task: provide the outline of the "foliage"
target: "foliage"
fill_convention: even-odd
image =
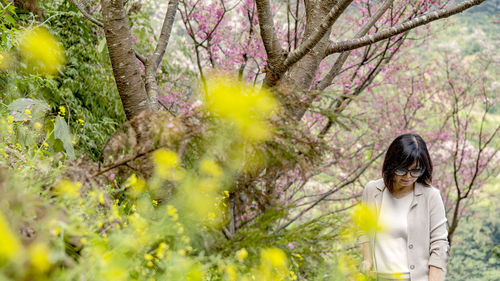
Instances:
[[[230,138],[218,138],[211,142],[206,142],[205,152],[192,168],[187,168],[176,151],[163,148],[155,151],[151,156],[156,168],[151,179],[142,179],[134,174],[123,184],[110,180],[106,186],[89,186],[63,179],[50,169],[60,167],[62,163],[52,159],[45,143],[38,147],[32,144],[14,145],[12,135],[6,134],[3,139],[4,165],[18,167],[19,173],[13,175],[6,170],[1,185],[0,224],[3,241],[11,241],[10,245],[3,244],[0,248],[0,276],[6,280],[20,280],[28,278],[39,280],[70,280],[82,277],[97,280],[147,280],[153,279],[184,280],[295,280],[300,276],[324,280],[320,268],[331,268],[331,264],[317,254],[335,245],[336,230],[340,219],[333,216],[328,220],[313,220],[301,229],[291,230],[277,236],[272,233],[272,226],[287,213],[282,210],[270,210],[254,224],[249,226],[230,242],[221,245],[221,229],[230,215],[228,207],[231,184],[236,171],[247,168],[242,153],[247,153],[247,147],[264,141],[271,136],[271,127],[263,117],[263,112],[268,117],[277,113],[277,104],[266,91],[254,90],[251,86],[225,78],[213,78],[220,83],[208,82],[210,95],[205,104],[212,121],[211,130],[215,130],[215,136],[228,136],[227,131],[234,132]],[[368,280],[357,272],[357,259],[345,253],[340,259],[338,275],[333,276],[331,280],[345,280],[340,276],[354,274],[346,280]],[[170,197],[164,197],[157,200],[152,196],[157,189],[168,188],[172,183],[177,187]],[[228,107],[228,102],[233,96],[236,88],[241,90],[241,107]],[[262,134],[257,138],[248,134],[248,127],[257,127]],[[268,98],[269,102],[263,108],[254,101]],[[7,127],[12,126],[11,118],[4,118],[2,124]],[[20,236],[14,234],[13,229],[23,229]],[[46,173],[25,174],[41,169]],[[65,124],[60,112],[56,119]],[[310,244],[312,240],[319,242],[314,248]],[[18,126],[30,126],[25,121]],[[182,131],[182,127],[175,127],[174,131]],[[40,134],[34,131],[33,138]],[[33,211],[33,216],[24,215]],[[242,129],[234,131],[232,126]],[[23,157],[15,158],[20,152]],[[40,108],[47,108],[38,102]]]
[[[85,151],[96,157],[109,136],[125,118],[110,71],[110,67],[106,53],[101,47],[101,52],[97,52],[99,35],[93,26],[86,22],[82,21],[69,1],[47,3],[46,12],[51,17],[45,25],[56,38],[60,40],[64,48],[66,57],[66,63],[58,76],[45,76],[23,72],[20,64],[16,71],[0,74],[1,85],[0,90],[10,94],[1,97],[3,103],[8,104],[18,98],[32,98],[45,101],[50,107],[51,114],[56,115],[62,105],[67,111],[65,117],[69,126],[73,132],[82,132],[77,139],[73,139],[77,150],[81,152]],[[27,15],[22,16],[16,23],[15,27],[21,31],[23,25],[40,25]],[[14,51],[18,43],[15,31],[8,41],[1,40],[7,50]],[[55,56],[48,56],[50,60]],[[54,65],[51,61],[48,65]]]
[[[452,250],[452,254],[449,262],[447,275],[450,280],[455,280],[459,281],[464,280],[492,281],[498,279],[500,263],[500,258],[498,254],[495,250],[500,243],[500,224],[499,217],[491,214],[498,214],[499,210],[498,193],[498,176],[496,182],[489,185],[485,192],[481,194],[478,199],[471,208],[471,212],[464,218],[456,236],[457,238]]]
[[[495,80],[498,75],[494,50],[488,49],[491,31],[483,44],[469,50],[467,41],[455,54],[449,50],[424,52],[425,45],[411,53],[407,37],[423,35],[421,31],[402,35],[353,51],[340,73],[326,90],[319,93],[305,92],[296,104],[303,104],[311,96],[311,106],[298,123],[292,117],[279,124],[276,117],[288,106],[286,97],[280,96],[280,105],[268,90],[255,88],[270,69],[261,39],[254,1],[241,1],[232,9],[223,1],[187,1],[182,1],[172,50],[162,62],[157,79],[168,116],[161,125],[147,123],[135,134],[145,136],[148,128],[156,134],[145,140],[126,134],[115,134],[139,148],[168,135],[171,145],[139,155],[154,164],[146,167],[148,177],[136,170],[137,157],[119,164],[128,171],[119,175],[113,167],[119,160],[101,151],[108,137],[125,119],[122,106],[116,92],[102,31],[88,23],[69,1],[44,1],[47,20],[43,23],[33,22],[29,14],[16,15],[14,10],[0,13],[2,39],[0,56],[1,108],[0,241],[12,241],[8,246],[0,245],[0,279],[11,280],[186,280],[371,280],[358,272],[359,258],[354,241],[356,228],[374,228],[373,216],[364,207],[348,212],[356,203],[362,183],[379,176],[378,166],[386,144],[397,135],[409,131],[419,131],[428,142],[436,164],[435,185],[442,189],[450,213],[460,196],[454,193],[453,184],[464,189],[474,178],[473,195],[497,170],[497,144],[481,147],[495,129]],[[66,64],[62,69],[44,52],[28,61],[21,59],[32,55],[20,41],[26,25],[44,31],[44,38],[57,38],[65,49]],[[149,7],[137,10],[136,1],[128,1],[126,6],[131,22],[133,41],[140,52],[152,52],[153,27],[150,18],[155,16],[155,9]],[[352,33],[362,22],[357,17],[371,14],[369,1],[354,1],[359,13],[346,13],[346,22],[337,24],[332,34],[337,37]],[[400,2],[391,12],[401,9],[402,15],[388,14],[378,23],[392,25],[405,15],[410,19],[432,8],[430,1],[420,1],[408,9]],[[296,17],[296,35],[304,34],[304,10],[292,8],[279,1],[272,9],[281,24],[292,15]],[[85,177],[104,179],[100,183],[70,180],[65,166],[82,164]],[[289,36],[292,23],[276,27],[280,43],[291,51],[300,43]],[[309,75],[315,87],[338,57],[333,54]],[[108,156],[98,163],[67,160],[79,155]],[[191,139],[182,118],[189,118],[200,133]],[[220,69],[228,71],[234,78],[213,76]],[[460,216],[469,210],[465,204],[456,207]],[[452,268],[464,269],[463,261],[457,259]],[[484,151],[480,161],[474,161],[478,151]],[[60,45],[48,43],[57,54]],[[232,28],[234,17],[244,18]],[[107,173],[98,174],[100,168],[109,169]],[[200,84],[191,83],[200,75]]]

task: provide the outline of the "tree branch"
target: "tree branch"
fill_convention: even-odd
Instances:
[[[152,68],[156,70],[159,65],[167,47],[173,24],[178,6],[179,0],[170,0],[168,4],[167,12],[166,13],[162,27],[159,39],[155,50],[151,57],[148,60],[148,64],[150,64]]]
[[[102,28],[104,27],[104,24],[100,21],[96,19],[85,10],[83,6],[82,6],[75,0],[71,0],[71,1],[80,12],[90,21],[98,26]]]
[[[347,51],[342,53],[336,61],[334,65],[329,72],[323,79],[322,81],[317,84],[316,89],[321,91],[327,88],[331,83],[334,77],[336,77],[349,56],[351,52]],[[356,33],[355,38],[361,37],[367,34],[368,32],[375,24],[385,12],[392,4],[394,0],[386,0],[382,5],[364,26]]]
[[[414,19],[380,31],[374,34],[368,35],[358,38],[336,42],[328,49],[327,54],[330,54],[348,51],[362,47],[391,37],[436,20],[448,17],[461,12],[473,6],[478,5],[486,0],[468,0],[449,8],[423,15]]]
[[[326,192],[319,198],[310,205],[310,206],[303,210],[297,215],[284,224],[277,228],[274,232],[274,234],[278,233],[279,232],[287,227],[292,223],[304,215],[304,214],[312,209],[321,202],[327,198],[331,195],[340,190],[346,186],[355,182],[357,178],[359,178],[368,168],[373,163],[386,151],[384,150],[375,157],[364,167],[360,169],[359,173],[356,174],[353,179],[347,181],[342,184],[338,187],[330,190]]]
[[[352,1],[353,0],[341,0],[328,14],[325,19],[307,39],[291,53],[289,55],[284,62],[284,66],[288,67],[292,65],[298,61],[314,48],[319,41],[323,38],[328,30],[338,18],[342,14]]]
[[[167,47],[172,28],[176,13],[179,0],[169,0],[168,6],[158,41],[155,49],[153,53],[147,60],[145,64],[145,84],[148,97],[153,108],[159,108],[158,103],[158,86],[156,80],[156,73],[159,65],[163,57]]]

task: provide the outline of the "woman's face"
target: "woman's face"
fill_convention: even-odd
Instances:
[[[405,175],[401,176],[395,174],[394,176],[394,180],[395,186],[398,186],[402,188],[406,187],[411,186],[417,181],[418,177],[412,177],[409,171],[412,170],[417,169],[421,169],[417,165],[415,161],[413,164],[406,168],[408,171]]]

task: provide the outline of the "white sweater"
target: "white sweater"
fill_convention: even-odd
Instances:
[[[377,272],[383,274],[388,274],[399,273],[402,278],[409,278],[408,252],[407,248],[408,230],[408,213],[414,196],[413,192],[401,198],[396,198],[392,196],[387,188],[383,192],[382,202],[378,222],[383,229],[376,234],[375,245],[375,263]]]

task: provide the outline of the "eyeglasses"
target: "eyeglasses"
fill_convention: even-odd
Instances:
[[[399,168],[395,170],[394,173],[399,176],[404,176],[409,172],[412,177],[417,178],[421,176],[424,173],[425,169],[416,169],[408,170],[404,168]]]

